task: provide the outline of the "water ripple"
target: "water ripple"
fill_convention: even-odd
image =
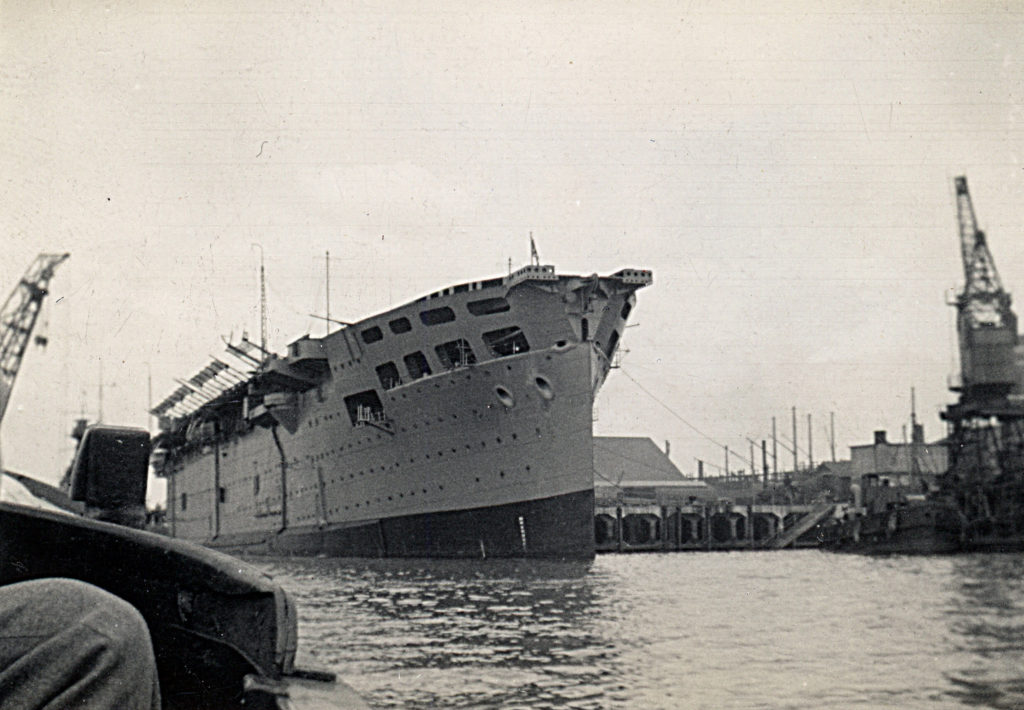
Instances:
[[[256,561],[295,595],[300,611],[301,651],[316,664],[334,669],[378,708],[733,708],[1024,707],[1024,555],[869,558],[800,550],[796,552],[692,553],[600,556],[591,564],[532,563],[520,561],[415,561],[299,559]]]

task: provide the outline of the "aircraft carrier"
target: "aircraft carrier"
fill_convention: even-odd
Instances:
[[[590,558],[595,550],[592,419],[593,399],[610,371],[639,289],[652,283],[651,271],[625,268],[610,275],[563,275],[536,260],[508,275],[454,285],[319,337],[303,336],[278,355],[247,339],[234,343],[151,411],[161,420],[151,463],[168,484],[167,522],[172,535],[224,550],[243,554],[409,557],[493,557]]]

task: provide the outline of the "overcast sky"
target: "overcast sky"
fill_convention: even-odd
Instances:
[[[51,346],[27,353],[2,432],[4,465],[55,482],[71,455],[68,433],[76,416],[99,417],[109,422],[146,425],[147,402],[158,401],[223,350],[222,337],[259,334],[258,269],[261,251],[267,266],[269,342],[277,350],[304,333],[322,334],[325,305],[325,252],[331,252],[330,314],[351,321],[453,283],[497,275],[528,261],[531,230],[543,261],[569,273],[611,272],[626,266],[654,269],[655,285],[640,292],[620,370],[613,371],[597,401],[596,433],[647,436],[672,443],[672,459],[689,474],[699,457],[721,467],[728,444],[734,468],[744,468],[750,439],[770,438],[773,415],[787,440],[796,406],[802,462],[807,458],[807,413],[813,414],[813,458],[828,457],[828,413],[835,412],[838,456],[883,428],[897,441],[909,417],[912,386],[929,439],[944,434],[938,417],[957,358],[953,311],[945,302],[962,284],[952,178],[964,173],[1006,288],[1024,301],[1024,82],[1024,15],[1015,3],[835,2],[443,2],[200,2],[70,2],[0,2],[1,288],[4,298],[39,251],[68,251],[41,323]]]

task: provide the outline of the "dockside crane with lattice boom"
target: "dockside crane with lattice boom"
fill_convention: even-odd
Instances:
[[[1018,345],[1017,318],[1011,307],[1011,295],[1004,290],[984,233],[978,227],[965,176],[955,178],[955,184],[961,251],[965,281],[964,289],[956,298],[958,336],[960,357],[960,384],[953,390],[961,392],[961,403],[967,405],[998,401],[1008,396],[1019,380],[1015,362],[1015,349]]]
[[[1022,369],[1017,360],[1021,349],[1016,315],[1012,309],[1010,294],[1003,288],[984,232],[978,228],[965,177],[955,178],[959,233],[965,280],[964,288],[955,301],[960,357],[960,384],[950,388],[959,393],[958,403],[949,405],[941,415],[947,421],[949,465],[943,485],[958,507],[963,523],[963,537],[973,549],[1024,549],[1024,402],[1021,398]]]
[[[33,261],[0,310],[0,422],[2,422],[14,383],[41,309],[43,301],[48,293],[49,283],[57,267],[68,258],[69,254],[55,254],[41,253]],[[39,345],[45,345],[45,339],[36,338]]]

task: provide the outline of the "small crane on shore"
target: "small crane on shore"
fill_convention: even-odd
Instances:
[[[41,253],[33,261],[0,310],[0,422],[2,422],[18,372],[41,309],[42,303],[48,293],[48,286],[56,268],[69,257],[69,253],[57,254]],[[46,346],[46,339],[37,335],[36,344]]]

